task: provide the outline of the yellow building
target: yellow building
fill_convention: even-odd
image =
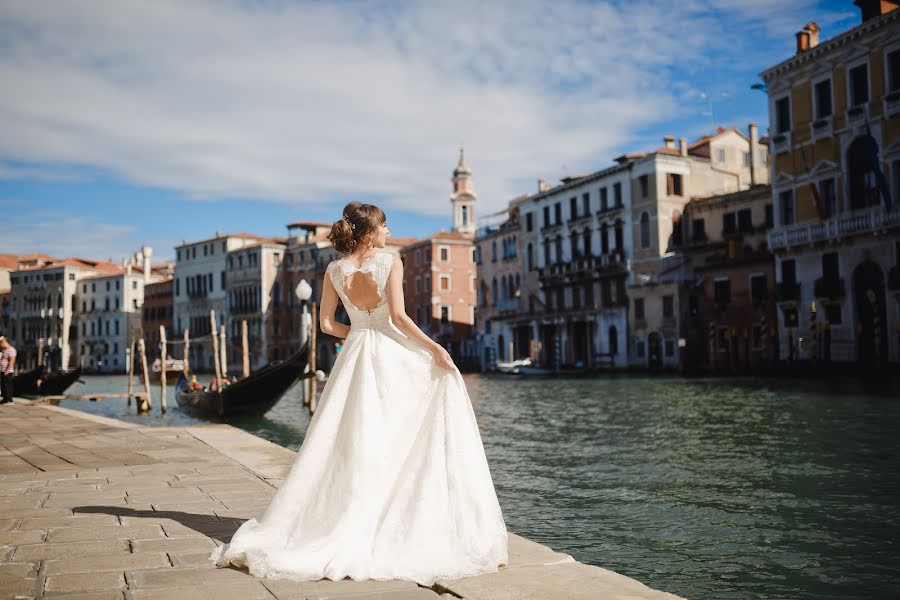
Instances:
[[[820,44],[818,25],[810,23],[797,33],[797,54],[761,73],[769,95],[772,198],[775,209],[775,226],[769,235],[769,246],[776,256],[779,355],[782,359],[825,360],[872,366],[900,358],[900,277],[897,266],[900,255],[900,211],[889,209],[900,197],[900,11],[897,2],[881,0],[855,0],[862,12],[862,24]]]

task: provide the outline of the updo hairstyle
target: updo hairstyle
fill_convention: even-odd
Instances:
[[[335,249],[342,254],[348,254],[352,252],[382,225],[387,221],[382,209],[374,205],[357,202],[349,202],[342,211],[342,218],[333,223],[331,231],[327,237],[332,243]]]

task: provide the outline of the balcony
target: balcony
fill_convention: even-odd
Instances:
[[[597,212],[596,210],[596,215],[601,218],[607,218],[611,216],[615,213],[623,209],[624,205],[621,203],[610,205],[604,208],[602,206]]]
[[[789,282],[787,283],[778,283],[776,286],[776,302],[799,302],[801,289],[801,284],[796,282]]]
[[[847,126],[853,126],[865,124],[866,118],[866,104],[860,104],[847,109]]]
[[[881,206],[836,217],[823,222],[814,222],[777,228],[768,234],[768,246],[773,250],[784,249],[818,242],[837,241],[845,237],[862,234],[868,234],[877,231],[900,226],[900,211],[887,212]]]
[[[827,278],[823,277],[815,280],[814,285],[814,294],[816,298],[826,298],[832,300],[836,300],[846,296],[843,278],[837,277],[831,277]]]
[[[811,136],[814,142],[816,141],[832,137],[833,133],[833,116],[829,114],[829,116],[821,118],[811,123]]]
[[[900,114],[900,90],[896,90],[884,96],[884,109],[885,115],[889,117],[895,114]]]
[[[771,138],[772,147],[772,151],[775,155],[789,151],[791,147],[791,131],[786,131],[776,135]]]

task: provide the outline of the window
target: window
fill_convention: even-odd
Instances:
[[[888,92],[900,92],[900,49],[891,52],[886,56],[887,70],[887,88]]]
[[[497,243],[495,239],[493,242],[492,240],[491,253],[491,258],[492,262],[496,262],[497,260]]]
[[[838,254],[833,252],[829,253],[824,253],[822,256],[822,275],[825,280],[837,280],[839,276],[838,259]]]
[[[645,318],[644,305],[644,298],[636,298],[634,302],[635,318],[637,320],[642,320]]]
[[[575,219],[578,217],[577,204],[577,197],[570,197],[570,219]]]
[[[600,211],[604,211],[608,209],[608,187],[603,187],[599,189],[600,197]]]
[[[731,291],[730,280],[727,278],[723,278],[719,279],[716,279],[714,283],[714,288],[715,302],[720,305],[726,305],[730,303],[731,299]]]
[[[529,243],[527,247],[527,270],[534,270],[534,248],[532,243]]]
[[[137,280],[132,280],[132,289],[135,290],[138,288],[138,284]]]
[[[833,110],[832,105],[831,80],[827,79],[816,83],[814,87],[815,103],[815,115],[817,119],[823,119],[832,115]]]
[[[742,163],[744,168],[748,168],[751,167],[751,154],[748,152],[742,152]]]
[[[743,233],[748,233],[752,232],[752,216],[751,209],[748,208],[739,210],[737,214],[738,224],[738,230]]]
[[[776,133],[783,133],[791,131],[791,120],[790,101],[788,97],[784,97],[776,101],[775,106],[775,125]]]
[[[461,208],[462,225],[468,225],[469,221],[468,214],[468,206],[464,205]]]
[[[608,227],[606,223],[602,223],[600,230],[601,254],[608,254],[609,250],[609,240]]]
[[[440,319],[442,324],[449,323],[450,321],[450,305],[441,305],[441,314]]]
[[[828,217],[836,215],[837,209],[836,187],[834,178],[829,178],[819,182],[819,195],[823,205],[823,210]]]
[[[203,255],[206,256],[208,255],[208,247],[209,246],[205,245],[203,247]]]
[[[176,259],[177,261],[181,261],[181,253],[180,249],[177,249],[176,252]]]
[[[791,259],[789,260],[785,260],[781,262],[781,281],[783,284],[794,285],[796,282],[796,265],[795,260]]]
[[[472,248],[471,256],[471,260],[473,263],[477,263],[477,255],[476,248]]]
[[[701,242],[706,240],[707,238],[705,230],[705,220],[702,218],[692,219],[692,242]]]
[[[760,304],[765,302],[768,296],[767,281],[766,275],[763,274],[759,275],[752,275],[750,278],[751,298],[754,304]]]
[[[449,274],[440,274],[440,287],[441,291],[449,291],[451,282]]]
[[[670,195],[683,196],[683,180],[681,174],[671,174],[667,174],[667,194]]]
[[[774,227],[774,212],[772,204],[766,204],[764,208],[765,212],[765,226],[768,230]]]
[[[558,202],[554,204],[554,210],[555,224],[562,224],[562,211],[561,204],[562,203]]]
[[[646,248],[650,247],[650,231],[649,216],[647,212],[643,212],[641,216],[640,223],[640,231],[641,247]]]
[[[589,193],[582,193],[582,215],[587,217],[590,213],[590,197]]]
[[[618,353],[618,343],[617,330],[615,326],[610,326],[608,330],[608,351],[610,354],[615,355]]]
[[[868,102],[869,98],[868,69],[868,65],[864,63],[851,69],[850,68],[848,80],[850,99],[850,106],[854,107]]]
[[[226,287],[226,273],[227,272],[223,271],[220,274],[220,289],[225,291]]]
[[[726,235],[737,233],[736,215],[733,211],[728,213],[723,214],[723,234]]]
[[[617,208],[623,207],[622,189],[622,185],[620,182],[616,182],[613,187],[615,206]]]
[[[666,295],[662,297],[663,303],[663,318],[674,318],[674,297],[671,295]]]
[[[720,163],[725,163],[726,161],[726,152],[725,148],[717,148],[716,151],[716,161]]]
[[[525,217],[526,231],[529,232],[533,231],[533,213],[526,213]]]
[[[649,194],[649,176],[646,174],[639,176],[639,183],[640,195],[642,199],[646,199]]]
[[[667,357],[673,357],[675,352],[675,344],[673,339],[665,339],[664,344],[664,355]]]
[[[638,358],[645,358],[645,343],[642,339],[636,342],[636,353]]]
[[[105,287],[107,292],[111,290],[111,283],[110,281],[106,281],[105,283]]]
[[[548,227],[552,224],[550,220],[550,209],[549,205],[543,207],[543,219],[544,227]]]
[[[794,209],[793,190],[786,190],[779,193],[779,204],[781,220],[780,225],[784,226],[794,224]]]

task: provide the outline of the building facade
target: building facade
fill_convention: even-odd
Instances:
[[[144,293],[141,324],[147,347],[148,356],[151,360],[160,356],[160,346],[161,342],[160,327],[164,327],[166,332],[166,338],[169,343],[167,347],[167,356],[181,358],[181,340],[176,337],[173,318],[174,310],[173,306],[174,280],[171,276],[160,280],[144,285]]]
[[[892,208],[900,196],[900,13],[896,2],[857,0],[862,12],[862,24],[819,44],[819,27],[812,22],[797,33],[797,54],[760,73],[768,88],[773,174],[772,195],[776,224],[768,239],[776,261],[779,356],[784,361],[824,361],[877,369],[900,360],[900,212]]]

